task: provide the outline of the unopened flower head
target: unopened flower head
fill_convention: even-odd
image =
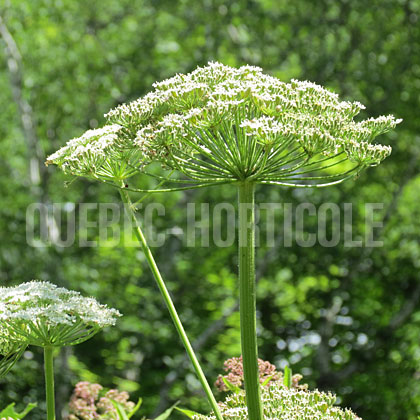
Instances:
[[[171,78],[154,84],[154,90],[138,100],[118,106],[106,115],[108,126],[98,130],[90,130],[79,139],[71,140],[67,146],[48,158],[47,163],[55,163],[68,173],[119,182],[125,177],[130,177],[137,171],[142,173],[146,164],[156,162],[185,176],[193,183],[250,181],[254,182],[295,186],[331,185],[357,174],[365,167],[377,165],[391,153],[391,147],[372,143],[376,137],[393,129],[401,120],[390,115],[359,121],[354,119],[364,107],[360,102],[340,101],[338,95],[312,82],[292,80],[289,84],[264,73],[260,67],[246,66],[235,68],[211,61],[206,67],[200,67],[188,74],[178,74]]]
[[[261,388],[264,417],[266,419],[297,420],[312,420],[316,419],[329,420],[362,420],[349,409],[343,409],[334,405],[336,398],[333,394],[316,391],[309,391],[296,388],[287,388],[282,383],[277,381],[270,384],[270,386]],[[248,418],[245,394],[245,390],[231,395],[230,394],[220,406],[222,415],[225,420],[247,420]],[[216,420],[215,416],[211,414],[207,416],[201,415],[197,415],[193,416],[193,420]]]
[[[0,321],[2,326],[0,339],[29,345],[48,346],[61,346],[77,344],[86,340],[94,335],[101,329],[115,324],[117,318],[121,316],[119,312],[99,303],[93,298],[82,297],[80,293],[61,288],[47,282],[33,281],[14,287],[0,287]]]
[[[225,376],[219,375],[215,385],[220,391],[228,392],[229,390],[225,382],[226,379],[231,384],[239,388],[243,388],[244,378],[243,361],[242,357],[234,357],[229,359],[224,362],[224,369],[227,373]],[[283,382],[283,373],[276,370],[275,366],[269,362],[258,358],[258,367],[260,384],[265,384],[265,386],[269,386],[273,382],[278,381]],[[302,378],[302,375],[298,374],[294,374],[292,378],[292,387],[298,388],[303,390],[307,388],[307,384],[299,384],[299,382]]]
[[[117,411],[112,401],[117,402],[121,405],[126,412],[130,412],[135,408],[135,403],[129,400],[130,396],[127,392],[113,389],[107,391],[99,384],[94,384],[87,382],[79,382],[74,389],[69,405],[70,415],[64,420],[88,420],[92,419],[111,420],[118,418]]]

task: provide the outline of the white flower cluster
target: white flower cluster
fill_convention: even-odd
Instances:
[[[264,420],[362,420],[349,409],[343,409],[334,405],[336,399],[333,394],[316,391],[308,391],[295,388],[288,388],[278,381],[275,381],[268,387],[261,387],[264,418]],[[227,397],[224,403],[220,404],[221,412],[224,419],[229,420],[248,420],[247,408],[244,391]],[[213,415],[195,415],[192,420],[214,420],[217,418]]]
[[[339,141],[328,132],[315,125],[302,125],[298,134],[295,126],[298,119],[285,115],[280,119],[264,116],[250,120],[244,120],[239,126],[245,129],[246,136],[254,136],[261,144],[273,147],[280,135],[284,142],[296,140],[308,154],[315,154],[317,150],[323,150],[325,154],[332,150],[337,153],[339,146]],[[301,118],[298,120],[304,123],[305,119]]]
[[[93,298],[82,297],[80,293],[61,288],[47,282],[31,281],[15,287],[0,287],[0,321],[2,325],[0,332],[0,340],[11,342],[22,342],[35,345],[71,345],[88,338],[104,327],[114,325],[117,318],[121,316],[119,312],[99,303]]]
[[[161,121],[157,125],[149,124],[140,129],[137,133],[135,141],[135,145],[140,148],[141,152],[145,155],[149,156],[151,160],[166,158],[175,143],[178,150],[183,149],[182,139],[187,135],[185,122],[189,115],[169,114],[163,117]]]
[[[107,150],[113,145],[117,138],[117,133],[122,127],[118,125],[109,125],[102,128],[90,130],[87,131],[80,137],[69,140],[66,145],[48,157],[47,164],[52,163],[60,164],[61,163],[63,170],[71,172],[72,164],[79,161],[82,156],[92,156],[92,158],[105,158]]]
[[[341,156],[337,163],[342,162],[344,158],[354,163],[354,174],[367,166],[377,165],[390,154],[390,146],[371,145],[375,137],[393,129],[401,120],[388,115],[357,122],[353,118],[365,107],[358,102],[340,101],[338,95],[312,82],[292,80],[289,84],[263,73],[261,68],[249,66],[234,68],[212,61],[206,67],[200,67],[188,74],[178,74],[167,80],[155,83],[154,90],[136,101],[118,106],[105,115],[109,125],[100,130],[91,130],[79,139],[72,140],[65,148],[51,156],[46,163],[56,163],[69,173],[121,181],[125,177],[134,175],[133,168],[142,171],[144,164],[156,161],[185,175],[193,181],[208,180],[238,180],[251,179],[256,182],[297,180],[300,174],[297,169],[305,170],[305,165],[312,165],[306,179],[320,180],[324,166],[312,164],[325,157]],[[331,177],[331,169],[325,175]],[[338,168],[336,178],[340,177]]]
[[[46,164],[57,164],[66,174],[111,180],[120,179],[124,179],[132,175],[133,170],[126,165],[133,159],[138,162],[140,158],[140,152],[136,151],[131,148],[127,149],[124,143],[125,138],[122,132],[122,126],[117,124],[112,124],[99,128],[86,131],[82,136],[72,139],[63,147],[47,158]]]
[[[221,131],[224,137],[236,137],[238,151],[232,150],[234,142],[213,142],[214,152],[225,161],[225,169],[230,165],[239,166],[240,162],[229,159],[235,154],[248,161],[257,160],[260,154],[255,142],[262,147],[270,146],[267,164],[275,158],[279,159],[278,149],[284,151],[283,157],[296,152],[296,146],[310,157],[320,154],[328,156],[345,153],[350,161],[355,162],[362,167],[377,164],[390,154],[389,146],[370,145],[375,137],[392,129],[401,121],[389,115],[357,122],[352,119],[365,107],[358,102],[340,101],[338,95],[314,83],[294,80],[289,83],[282,82],[276,78],[262,73],[261,68],[246,66],[236,69],[217,63],[210,64],[185,75],[179,74],[168,80],[154,84],[155,91],[130,104],[118,107],[107,114],[109,121],[126,126],[137,133],[135,144],[153,160],[165,159],[170,166],[171,160],[178,160],[173,167],[189,169],[185,154],[188,149],[194,155],[201,148],[189,149],[192,143],[210,149],[202,137],[214,136],[213,141]],[[248,140],[240,143],[240,129],[244,130]],[[233,174],[239,173],[231,167],[228,171]],[[253,175],[245,172],[244,177]],[[211,131],[204,134],[203,130]]]

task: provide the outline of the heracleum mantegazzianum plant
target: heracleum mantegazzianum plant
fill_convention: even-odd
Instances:
[[[79,344],[89,339],[105,327],[114,325],[120,314],[117,310],[98,303],[94,298],[83,297],[77,292],[58,287],[48,282],[32,281],[13,287],[0,287],[0,355],[3,348],[3,354],[10,356],[3,358],[3,362],[8,360],[3,371],[0,364],[0,377],[6,374],[22,354],[26,347],[31,345],[43,348],[44,352],[44,362],[47,414],[47,420],[55,420],[55,405],[53,359],[55,350],[67,346]]]
[[[89,131],[79,138],[73,140],[46,160],[61,167],[66,173],[96,179],[120,188],[121,195],[135,219],[128,192],[150,192],[134,188],[127,179],[137,174],[149,174],[170,187],[151,191],[162,192],[224,184],[233,184],[238,188],[239,220],[239,274],[241,335],[247,405],[250,420],[262,420],[262,413],[257,360],[254,238],[255,234],[254,211],[254,193],[257,183],[298,188],[323,187],[340,183],[358,174],[367,167],[377,165],[391,153],[391,147],[372,143],[375,137],[392,129],[401,121],[390,115],[355,122],[354,117],[365,107],[358,102],[340,101],[338,95],[314,83],[292,80],[289,84],[265,74],[258,67],[244,66],[238,69],[215,63],[210,63],[188,74],[178,74],[172,78],[154,84],[155,90],[136,101],[118,106],[106,115],[107,125],[101,129]],[[148,172],[147,164],[159,162],[164,170],[160,176]],[[220,419],[219,409],[212,404],[216,417]],[[150,253],[139,230],[145,252]]]

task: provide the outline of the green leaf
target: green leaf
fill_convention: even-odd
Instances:
[[[292,371],[287,365],[284,370],[284,385],[289,388],[291,388],[292,384]]]
[[[224,383],[229,390],[234,393],[239,393],[241,390],[241,388],[233,384],[228,380],[224,377],[222,378]]]
[[[191,410],[175,407],[176,410],[182,413],[191,419],[192,419],[194,415],[200,415],[200,413],[195,412]]]
[[[14,420],[19,420],[25,417],[31,410],[37,406],[37,404],[36,403],[32,403],[28,404],[24,411],[20,414],[16,412],[14,408],[15,404],[16,403],[11,403],[13,404],[8,405],[5,409],[0,412],[0,418],[11,418]]]
[[[114,406],[117,412],[117,413],[119,420],[129,420],[129,418],[123,406],[119,403],[113,400],[111,400],[111,402]]]
[[[35,403],[29,403],[25,409],[20,415],[21,417],[19,418],[22,418],[26,416],[33,408],[37,407],[37,404]]]
[[[129,419],[139,410],[142,404],[142,398],[139,398],[139,399],[136,405],[131,412],[127,415]]]
[[[176,402],[175,404],[165,411],[155,419],[153,420],[164,420],[168,419],[172,412],[176,407],[179,403],[180,402]]]
[[[265,379],[262,384],[262,386],[266,386],[268,383],[273,377],[273,375],[271,375]]]

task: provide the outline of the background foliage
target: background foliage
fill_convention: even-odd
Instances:
[[[285,81],[291,78],[307,79],[332,88],[348,100],[359,100],[368,107],[364,117],[393,113],[405,122],[381,141],[393,145],[393,155],[379,167],[367,171],[357,180],[324,190],[302,191],[260,186],[257,199],[261,202],[353,203],[355,236],[364,234],[364,205],[367,201],[384,203],[380,215],[384,227],[376,231],[385,246],[377,248],[320,247],[284,247],[281,235],[274,247],[258,247],[258,305],[261,357],[282,366],[288,363],[313,387],[335,390],[344,405],[352,407],[364,420],[413,420],[420,411],[420,269],[419,157],[420,45],[420,0],[321,1],[247,0],[226,1],[148,0],[2,0],[0,12],[0,101],[2,108],[0,115],[0,284],[9,285],[38,278],[79,290],[120,309],[125,315],[117,327],[76,348],[65,349],[57,360],[59,375],[57,379],[60,408],[64,408],[74,384],[81,379],[119,387],[145,398],[144,414],[151,416],[178,399],[189,408],[205,411],[207,407],[139,249],[119,243],[98,247],[30,247],[26,240],[26,208],[32,203],[66,203],[67,217],[77,213],[79,203],[118,202],[117,192],[107,187],[80,180],[63,189],[65,177],[54,168],[45,168],[42,160],[69,139],[103,123],[102,115],[118,103],[139,97],[150,89],[152,83],[178,72],[186,72],[213,59],[229,65],[255,64]],[[181,233],[186,227],[186,203],[233,202],[235,190],[229,187],[152,197],[166,207],[166,216],[155,221],[158,232],[170,232],[164,245],[154,250],[186,326],[199,351],[209,380],[215,380],[226,358],[239,355],[235,248],[187,247]],[[6,379],[0,382],[0,407],[15,399],[21,409],[27,401],[42,401],[43,389],[39,351],[32,349]],[[308,231],[315,231],[317,219],[308,217]],[[40,410],[30,418],[42,419]],[[283,224],[281,212],[276,222]]]

